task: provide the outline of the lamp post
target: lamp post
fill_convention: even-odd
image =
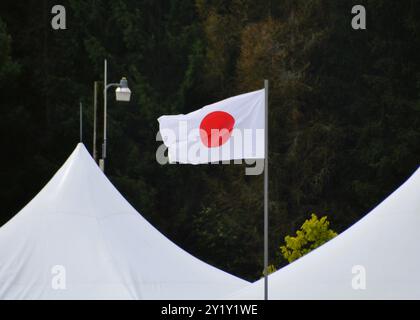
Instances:
[[[105,165],[107,141],[107,92],[109,88],[114,87],[118,88],[115,90],[116,96],[116,101],[129,102],[131,97],[131,90],[129,89],[127,79],[123,77],[119,83],[107,83],[107,61],[105,58],[104,65],[104,125],[102,153],[102,159],[99,160],[99,165],[102,171],[105,172]]]

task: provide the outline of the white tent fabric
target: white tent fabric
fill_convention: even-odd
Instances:
[[[162,235],[137,212],[121,195],[103,174],[90,156],[83,144],[79,144],[73,153],[50,181],[32,201],[12,219],[0,229],[0,299],[219,299],[249,283],[215,268],[197,259],[178,247]]]
[[[319,248],[269,276],[269,299],[284,299],[321,300],[340,299],[344,300],[357,299],[420,299],[420,169],[418,169],[410,179],[367,215],[347,230]],[[264,287],[264,280],[260,280],[229,296],[230,299],[263,299]]]

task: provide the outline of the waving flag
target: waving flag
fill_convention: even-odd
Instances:
[[[160,128],[160,133],[164,143],[168,148],[168,156],[170,162],[197,164],[242,159],[264,159],[265,107],[265,90],[260,90],[229,98],[225,100],[209,105],[188,114],[161,116],[158,120]]]

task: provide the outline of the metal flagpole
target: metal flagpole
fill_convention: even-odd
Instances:
[[[80,102],[80,142],[83,142],[83,119],[82,110],[83,112],[82,102]]]
[[[97,132],[96,134],[97,128],[97,99],[98,83],[96,80],[94,83],[94,113],[93,132],[93,157],[95,161],[96,163],[97,161]]]
[[[106,153],[107,133],[107,84],[107,74],[108,70],[107,65],[107,59],[105,59],[104,62],[104,113],[104,118],[103,137],[102,154],[102,158],[100,161],[100,168],[101,168],[104,173],[105,171],[105,165]]]
[[[268,97],[269,81],[264,79],[265,95],[265,148],[264,171],[264,271],[265,269],[264,278],[264,299],[268,301]]]

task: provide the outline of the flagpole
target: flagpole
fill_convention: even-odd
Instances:
[[[80,122],[80,141],[82,144],[83,140],[83,108],[81,100],[80,103],[80,116],[79,114],[80,120],[79,120]]]
[[[265,95],[265,143],[264,174],[264,271],[265,269],[264,276],[264,300],[268,300],[268,97],[269,81],[264,79]]]

